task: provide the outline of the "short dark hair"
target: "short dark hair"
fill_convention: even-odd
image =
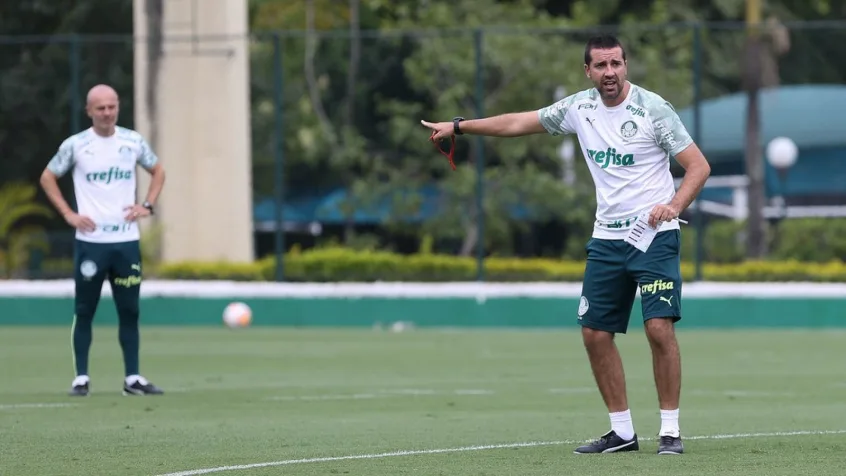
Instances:
[[[626,60],[626,53],[621,42],[614,36],[609,34],[602,34],[604,35],[594,36],[588,40],[585,47],[584,60],[586,65],[590,65],[591,61],[592,61],[591,50],[596,49],[612,49],[616,47],[620,47],[622,51],[623,60]]]

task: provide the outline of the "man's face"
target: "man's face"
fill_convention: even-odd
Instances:
[[[614,100],[621,94],[627,77],[627,68],[621,47],[615,47],[611,49],[591,49],[591,63],[585,66],[585,71],[588,77],[595,86],[603,100]]]
[[[86,108],[88,114],[91,119],[95,128],[100,129],[108,129],[116,124],[119,112],[119,106],[117,98],[111,94],[99,94],[91,98]]]

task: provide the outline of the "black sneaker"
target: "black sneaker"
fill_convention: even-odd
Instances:
[[[89,396],[89,382],[86,382],[82,384],[73,385],[71,390],[69,392],[69,396]]]
[[[658,455],[679,455],[683,453],[683,444],[680,436],[676,437],[672,436],[660,436],[659,439]]]
[[[140,396],[145,395],[160,395],[164,393],[164,391],[142,377],[135,381],[132,385],[128,385],[124,379],[123,396],[134,395]]]
[[[625,440],[621,438],[612,430],[605,434],[595,441],[579,447],[575,449],[574,453],[579,454],[612,453],[616,452],[639,451],[639,445],[636,433],[631,440]]]

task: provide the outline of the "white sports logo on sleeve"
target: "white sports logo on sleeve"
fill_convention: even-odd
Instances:
[[[77,213],[92,218],[97,228],[91,233],[76,232],[76,238],[86,242],[107,243],[133,241],[141,239],[137,223],[125,221],[126,212],[125,208],[136,203],[136,164],[149,170],[159,161],[144,138],[138,132],[118,126],[111,137],[98,136],[91,128],[65,139],[47,166],[56,176],[62,176],[73,168],[72,176],[77,206]]]
[[[630,83],[630,91],[624,102],[614,107],[605,107],[596,89],[580,91],[538,111],[539,119],[550,135],[576,134],[595,184],[597,201],[596,220],[593,237],[605,239],[622,239],[641,213],[650,211],[655,205],[669,203],[675,194],[675,188],[669,165],[670,156],[678,154],[693,142],[671,104],[658,95]],[[664,222],[659,230],[679,229],[678,222]]]

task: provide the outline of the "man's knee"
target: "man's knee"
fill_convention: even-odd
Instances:
[[[615,334],[608,331],[582,326],[582,336],[585,347],[589,350],[600,348],[610,345],[613,342]]]
[[[130,296],[115,296],[115,303],[116,309],[120,323],[133,323],[138,321],[139,313],[139,304],[137,296],[136,297]]]
[[[120,278],[112,279],[112,291],[115,307],[120,323],[130,323],[137,322],[139,314],[139,302],[140,298],[139,287],[132,285],[127,285],[120,282]]]
[[[651,345],[656,348],[668,347],[675,344],[676,339],[674,330],[676,317],[672,316],[668,317],[657,317],[646,320],[644,324],[647,337]]]
[[[74,300],[74,311],[78,319],[93,319],[98,307],[101,297],[101,287],[96,286],[96,283],[85,283],[85,285],[77,285]]]
[[[117,306],[117,311],[120,324],[121,323],[125,323],[129,324],[137,322],[139,318],[139,312],[137,306]]]

